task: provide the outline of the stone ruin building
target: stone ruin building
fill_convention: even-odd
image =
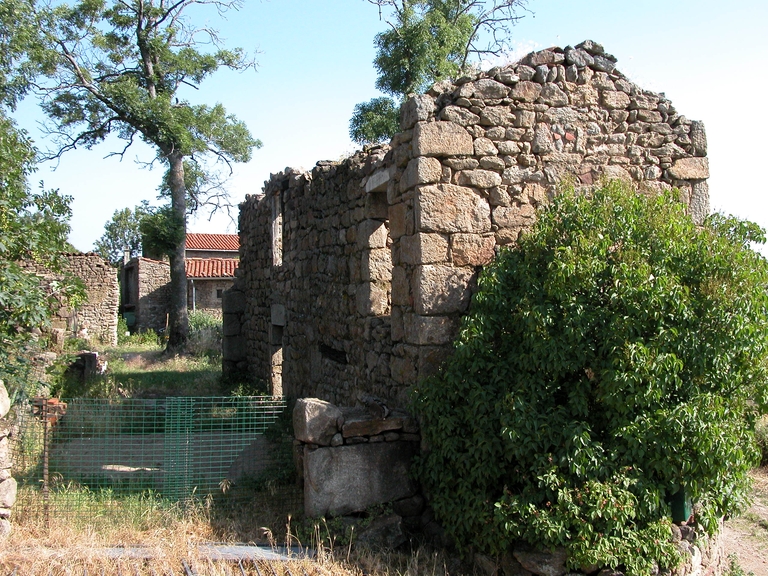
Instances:
[[[664,95],[641,89],[616,69],[616,59],[590,40],[572,48],[553,48],[531,53],[516,64],[434,85],[426,94],[412,97],[402,106],[401,129],[388,146],[372,146],[340,162],[320,162],[310,171],[288,169],[269,178],[261,195],[248,196],[240,207],[240,269],[233,289],[224,294],[224,370],[227,375],[267,381],[276,395],[316,397],[341,405],[352,405],[363,391],[403,407],[409,387],[433,372],[449,351],[461,317],[467,310],[477,274],[501,246],[514,244],[522,230],[534,223],[536,208],[550,199],[564,181],[588,188],[603,178],[621,178],[648,192],[677,187],[693,218],[699,222],[708,214],[708,165],[704,124],[683,117]]]
[[[117,316],[119,300],[119,290],[116,269],[96,253],[63,253],[64,261],[62,273],[53,273],[29,262],[27,266],[43,279],[43,283],[47,284],[60,279],[62,274],[69,274],[79,279],[85,288],[86,300],[74,310],[67,307],[61,307],[54,314],[51,320],[51,327],[55,342],[63,343],[64,337],[84,337],[98,340],[107,345],[117,346]]]
[[[239,237],[233,234],[188,233],[186,237],[185,264],[187,280],[187,298],[189,310],[205,310],[216,314],[221,310],[223,293],[232,286],[238,264]],[[166,261],[141,256],[123,261],[121,272],[122,281],[121,310],[131,330],[147,330],[164,331],[167,325],[170,294],[170,264]]]

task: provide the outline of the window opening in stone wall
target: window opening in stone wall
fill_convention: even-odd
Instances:
[[[324,344],[319,344],[319,350],[322,357],[329,360],[339,364],[346,365],[348,364],[348,359],[346,354],[344,351],[333,348]]]
[[[283,228],[282,219],[283,221],[282,206],[282,193],[276,192],[272,197],[272,221],[271,226],[272,254],[273,266],[282,266],[283,249],[282,242]]]
[[[270,380],[272,395],[274,397],[283,397],[282,380],[283,358],[283,337],[284,327],[279,325],[272,324],[270,331],[271,355]]]
[[[123,305],[130,305],[135,304],[137,299],[136,296],[136,266],[130,266],[124,269],[123,303]]]
[[[218,299],[222,299],[223,295],[223,289],[217,289],[216,292],[216,298]]]

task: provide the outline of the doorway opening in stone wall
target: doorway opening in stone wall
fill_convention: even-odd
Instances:
[[[283,394],[282,371],[283,373],[283,334],[284,330],[282,325],[272,324],[270,328],[271,355],[270,364],[270,385],[272,396],[276,398],[281,398]]]

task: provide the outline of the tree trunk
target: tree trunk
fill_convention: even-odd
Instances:
[[[169,299],[169,314],[167,352],[182,352],[186,346],[188,334],[187,294],[185,265],[186,229],[186,192],[184,180],[183,156],[175,151],[168,155],[170,176],[171,206],[174,214],[183,224],[184,235],[180,244],[176,246],[170,258],[171,289]]]

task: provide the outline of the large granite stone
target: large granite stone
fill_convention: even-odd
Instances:
[[[5,417],[10,410],[10,401],[9,396],[2,380],[0,380],[0,418]]]
[[[240,313],[245,312],[247,300],[244,291],[233,289],[223,291],[222,302],[222,308],[225,313]]]
[[[17,492],[17,484],[14,478],[9,478],[0,482],[0,508],[12,508],[16,500]]]
[[[333,404],[316,398],[302,398],[297,401],[293,411],[293,419],[294,437],[302,442],[324,446],[329,445],[333,437],[338,431],[337,422],[342,416],[341,410]]]
[[[12,529],[10,522],[6,519],[0,519],[0,541],[6,539],[10,534]]]
[[[408,99],[403,105],[401,109],[401,123],[400,121],[401,130],[407,130],[411,128],[418,122],[427,120],[432,114],[434,110],[434,99],[427,95],[417,95]]]
[[[373,418],[367,413],[353,413],[351,414],[345,414],[345,421],[341,431],[344,438],[349,438],[361,436],[372,436],[380,434],[387,431],[403,429],[403,417]]]
[[[474,151],[473,140],[469,133],[462,127],[451,122],[438,121],[427,123],[421,122],[415,125],[413,140],[413,152],[415,156],[439,156],[472,155]]]
[[[519,563],[528,571],[539,576],[562,576],[567,573],[566,564],[567,558],[567,554],[564,548],[558,548],[553,551],[538,551],[517,549],[512,553]]]
[[[669,170],[669,174],[672,178],[681,180],[704,179],[709,178],[709,171],[708,158],[704,157],[693,157],[689,158],[682,158],[676,161]]]
[[[453,122],[466,127],[467,126],[478,123],[480,119],[480,117],[469,110],[462,107],[451,105],[441,110],[439,118],[442,120]]]
[[[471,188],[446,184],[419,187],[416,202],[416,218],[418,231],[483,233],[490,231],[491,226],[490,217],[490,207],[486,199]]]
[[[416,313],[420,315],[443,315],[465,311],[469,303],[471,292],[470,286],[474,273],[473,268],[442,265],[423,265],[416,268],[412,281],[413,306]]]
[[[435,183],[439,182],[442,176],[442,167],[439,160],[435,158],[425,157],[420,157],[410,160],[399,182],[399,188],[402,193],[416,185],[421,184]]]
[[[304,484],[305,514],[310,517],[343,515],[362,511],[371,506],[405,498],[415,494],[415,487],[409,475],[409,467],[415,452],[415,442],[383,442],[351,445],[329,448],[321,448],[306,451],[304,459]]]

